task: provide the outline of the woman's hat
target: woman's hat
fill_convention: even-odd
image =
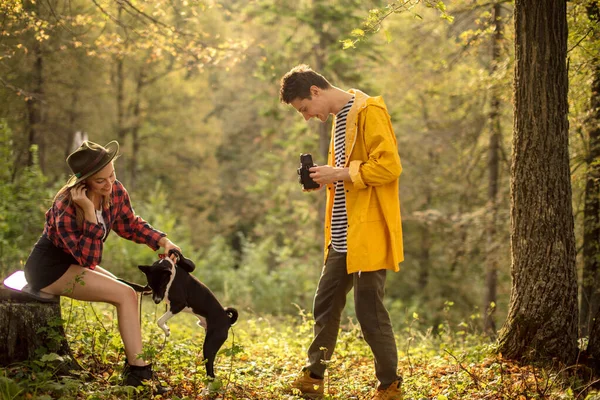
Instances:
[[[93,142],[88,141],[84,141],[79,148],[69,155],[66,160],[73,174],[67,182],[67,186],[71,187],[89,177],[99,171],[115,158],[119,150],[119,145],[117,141],[111,141],[104,147]]]

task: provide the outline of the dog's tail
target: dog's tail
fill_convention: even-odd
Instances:
[[[225,311],[230,320],[230,324],[233,325],[235,324],[238,318],[238,311],[234,308],[230,307],[226,307],[228,308],[225,308]]]

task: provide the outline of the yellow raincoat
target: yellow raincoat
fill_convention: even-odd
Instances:
[[[345,143],[345,167],[349,167],[351,182],[344,182],[348,222],[347,245],[347,273],[387,269],[398,271],[400,262],[404,260],[398,185],[398,179],[402,170],[395,137],[387,109],[382,97],[370,97],[358,90],[353,89],[348,92],[355,95],[355,100],[347,116]],[[327,258],[329,245],[331,241],[331,220],[335,190],[333,184],[328,184],[327,191],[325,230],[325,261]],[[328,165],[335,165],[333,143],[335,128],[334,120],[328,159]]]

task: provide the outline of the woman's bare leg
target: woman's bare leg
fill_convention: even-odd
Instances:
[[[142,366],[148,363],[137,356],[142,353],[141,329],[138,316],[138,296],[132,288],[114,279],[105,273],[87,269],[77,265],[71,265],[62,277],[50,285],[42,289],[43,292],[70,297],[79,300],[110,303],[116,306],[117,310],[119,329],[128,361],[132,365]]]
[[[99,265],[95,267],[94,271],[96,271],[103,274],[108,276],[116,280],[117,278],[116,276],[106,269],[103,268]]]

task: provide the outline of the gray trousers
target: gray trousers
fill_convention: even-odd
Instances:
[[[338,253],[331,247],[320,278],[314,301],[313,312],[315,320],[314,333],[314,338],[308,350],[308,368],[313,374],[323,377],[326,367],[325,361],[330,360],[335,348],[341,319],[341,315],[346,303],[346,295],[354,286],[354,298],[356,315],[365,339],[374,355],[376,375],[382,386],[388,385],[399,378],[397,371],[398,356],[395,340],[389,315],[383,303],[386,274],[386,270],[367,272],[348,274],[346,268],[346,253]]]

